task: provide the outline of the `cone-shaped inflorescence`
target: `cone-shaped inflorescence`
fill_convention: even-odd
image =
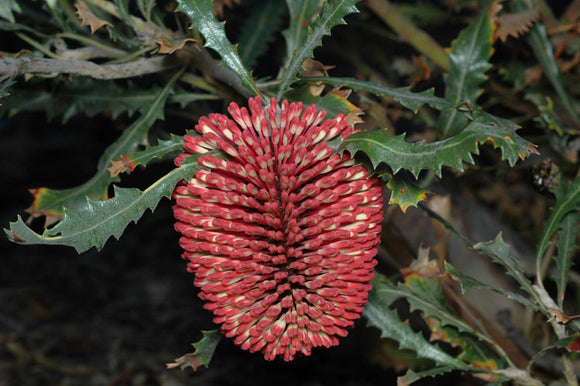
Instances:
[[[343,115],[324,121],[326,112],[283,100],[281,107],[274,98],[264,110],[260,98],[249,99],[249,111],[232,102],[227,109],[230,115],[214,114],[201,118],[195,128],[200,136],[185,136],[185,152],[176,159],[177,166],[190,154],[203,154],[218,148],[228,155],[227,161],[208,154],[197,159],[202,168],[188,181],[183,181],[174,192],[176,225],[189,271],[195,273],[195,285],[201,288],[200,297],[206,301],[205,307],[213,313],[224,334],[245,350],[262,352],[268,361],[279,355],[289,362],[300,352],[309,356],[313,347],[337,345],[361,314],[370,289],[382,220],[382,187],[379,178],[370,177],[366,167],[357,164],[348,154],[338,155],[324,142],[339,136],[345,137],[353,132]]]

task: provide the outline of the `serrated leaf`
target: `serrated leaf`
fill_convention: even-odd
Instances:
[[[443,166],[448,166],[463,172],[463,162],[474,164],[472,154],[479,154],[478,145],[490,141],[502,151],[502,158],[507,160],[512,167],[519,158],[524,158],[535,150],[532,144],[517,135],[511,126],[502,124],[504,120],[493,124],[473,121],[460,133],[444,140],[426,144],[422,142],[411,143],[406,141],[405,134],[394,136],[388,135],[387,131],[381,129],[368,132],[361,132],[353,134],[345,139],[339,149],[341,151],[347,150],[352,155],[359,151],[363,151],[370,159],[374,168],[384,161],[396,174],[399,170],[405,169],[409,171],[417,178],[421,170],[430,170],[438,176],[441,176]],[[485,117],[491,121],[490,115]]]
[[[407,370],[406,374],[397,378],[397,385],[410,385],[424,378],[437,376],[445,374],[455,370],[453,367],[447,366],[439,366],[427,370],[416,372],[412,370]]]
[[[536,271],[539,272],[544,254],[549,245],[553,235],[560,227],[565,216],[572,211],[576,211],[579,209],[580,201],[580,177],[573,180],[567,185],[562,182],[560,177],[560,181],[556,190],[555,189],[556,202],[550,216],[546,222],[542,236],[538,245],[536,259]]]
[[[172,368],[179,367],[183,370],[187,367],[192,367],[195,372],[200,365],[208,367],[216,347],[223,335],[217,330],[202,331],[203,336],[201,340],[193,344],[195,351],[194,353],[190,353],[178,358],[172,363],[167,364],[167,368]]]
[[[308,31],[313,27],[313,24],[320,12],[322,5],[322,0],[286,0],[290,18],[288,29],[282,32],[286,43],[286,56],[284,64],[284,67],[287,67],[293,54],[299,47],[303,45],[308,35]]]
[[[33,216],[46,215],[59,217],[63,215],[63,207],[82,210],[87,204],[86,198],[89,197],[94,200],[102,200],[107,198],[107,190],[111,183],[118,181],[118,177],[112,177],[107,169],[114,160],[118,160],[123,155],[127,156],[132,154],[140,144],[145,143],[148,131],[156,120],[163,118],[165,102],[175,82],[182,72],[178,72],[167,84],[166,87],[158,93],[152,103],[148,105],[146,109],[142,109],[142,113],[123,133],[112,145],[107,148],[99,160],[97,167],[97,173],[89,180],[83,184],[74,188],[59,190],[44,188],[36,189],[34,202],[29,210]]]
[[[445,262],[446,274],[449,274],[455,280],[459,282],[461,293],[465,294],[469,289],[473,288],[486,289],[500,294],[511,300],[517,301],[519,303],[528,308],[536,310],[540,310],[537,304],[534,303],[527,298],[519,294],[486,284],[470,276],[462,274],[456,270],[456,268],[447,262]]]
[[[277,99],[280,100],[284,94],[288,91],[292,82],[296,79],[296,75],[303,69],[302,64],[304,60],[313,56],[313,52],[315,48],[322,44],[322,38],[326,35],[330,35],[331,29],[335,26],[341,24],[346,24],[343,18],[350,14],[359,12],[355,5],[359,0],[329,0],[324,2],[320,15],[309,30],[306,38],[303,43],[293,52],[291,57],[284,69],[281,79]]]
[[[33,89],[21,89],[15,90],[12,100],[4,107],[12,115],[28,111],[46,111],[48,121],[62,115],[62,123],[66,122],[73,117],[82,114],[92,117],[100,113],[110,113],[114,118],[125,112],[131,115],[137,111],[146,111],[162,90],[156,86],[149,89],[140,89],[121,87],[110,81],[101,81],[84,78],[79,78],[74,81],[56,85],[55,90],[51,92],[39,90],[38,86]]]
[[[560,234],[556,244],[558,253],[554,258],[557,266],[557,273],[554,279],[555,279],[557,286],[557,299],[559,307],[562,308],[563,306],[566,288],[569,278],[569,272],[573,264],[573,257],[578,247],[576,244],[576,237],[579,232],[578,224],[580,220],[579,212],[575,211],[567,213],[562,220]]]
[[[405,298],[409,303],[411,311],[419,310],[423,313],[425,317],[434,318],[440,321],[442,326],[451,326],[462,332],[466,332],[472,334],[487,343],[494,343],[491,339],[478,331],[462,319],[458,317],[449,310],[443,295],[438,279],[421,276],[413,274],[406,278],[405,284],[401,283],[396,286],[384,281],[382,288],[378,290],[381,297],[389,303],[389,304],[400,298]]]
[[[414,332],[408,324],[401,321],[398,316],[396,311],[389,308],[390,298],[385,296],[385,292],[392,288],[380,274],[376,274],[373,280],[373,288],[369,294],[368,302],[363,312],[368,324],[377,328],[381,331],[381,337],[393,339],[398,342],[401,349],[409,349],[417,353],[419,357],[430,359],[440,366],[448,366],[453,369],[466,371],[470,368],[464,363],[448,354],[439,347],[428,342],[421,333]]]
[[[532,49],[536,57],[542,66],[544,73],[552,85],[559,96],[565,107],[575,121],[579,121],[580,118],[575,108],[573,103],[564,86],[559,68],[554,57],[554,51],[547,34],[545,25],[540,22],[536,22],[531,28],[528,37],[528,42]],[[517,0],[513,2],[514,10],[521,11],[531,8],[527,0]]]
[[[526,368],[529,373],[529,371],[536,360],[547,352],[551,350],[562,348],[570,352],[580,352],[580,333],[577,333],[552,343],[544,347],[530,359]]]
[[[449,70],[445,77],[446,97],[450,98],[457,104],[465,101],[476,107],[476,101],[482,91],[479,86],[486,80],[485,72],[491,67],[489,60],[493,52],[493,35],[496,27],[488,12],[491,1],[487,1],[487,4],[477,18],[459,33],[458,37],[453,43],[449,52]],[[445,136],[458,134],[467,123],[467,118],[456,110],[452,110],[442,114],[440,120],[441,131]]]
[[[394,204],[398,205],[404,213],[405,213],[409,206],[417,207],[418,203],[427,199],[428,191],[421,188],[414,183],[402,173],[397,173],[391,177],[386,186],[391,190],[391,195],[389,200],[389,204]]]
[[[447,325],[443,325],[438,319],[426,317],[425,319],[431,331],[430,341],[439,340],[449,343],[452,347],[462,349],[457,358],[469,364],[475,369],[481,369],[485,371],[493,371],[506,366],[504,361],[499,358],[487,347],[482,343],[474,338],[469,334],[463,333],[454,327]],[[491,381],[494,377],[490,375]]]
[[[12,23],[15,23],[14,12],[19,13],[23,11],[16,0],[2,0],[0,3],[0,17],[7,20]]]
[[[198,156],[187,157],[187,162],[167,174],[143,191],[135,188],[121,188],[114,185],[114,197],[108,200],[99,201],[88,199],[83,209],[63,208],[64,216],[61,222],[39,234],[35,232],[26,225],[19,215],[16,222],[10,222],[10,228],[4,230],[8,238],[14,242],[28,245],[32,244],[59,245],[74,247],[79,254],[93,247],[98,250],[102,249],[108,239],[112,236],[119,239],[127,226],[132,222],[137,222],[147,209],[154,210],[163,197],[170,197],[176,185],[180,180],[191,177],[201,167],[196,163]]]
[[[269,44],[274,38],[275,33],[279,30],[285,9],[283,0],[271,0],[266,2],[256,1],[250,9],[250,17],[245,23],[240,34],[238,50],[242,61],[248,68],[253,68],[257,58],[264,54]]]
[[[15,81],[12,77],[0,82],[0,106],[2,106],[2,99],[6,98],[7,96],[11,95],[10,91],[12,86],[15,84]]]
[[[249,90],[255,95],[261,95],[254,81],[252,74],[247,70],[239,56],[237,48],[229,40],[226,35],[224,23],[219,22],[214,16],[212,8],[213,0],[177,0],[178,4],[177,11],[183,12],[190,18],[193,28],[199,31],[204,37],[206,46],[216,51],[222,58],[223,64],[236,73],[240,80],[242,86]]]
[[[501,232],[500,232],[495,239],[489,242],[481,242],[474,245],[473,249],[488,256],[496,263],[500,264],[506,269],[506,273],[514,278],[521,288],[529,294],[541,307],[543,304],[540,300],[537,292],[532,287],[531,283],[519,265],[517,259],[511,254],[509,245],[504,242]]]
[[[113,177],[128,170],[133,171],[138,166],[145,166],[155,159],[161,159],[174,158],[179,152],[183,150],[183,136],[178,136],[172,134],[169,139],[163,140],[159,140],[156,145],[148,146],[143,150],[136,152],[130,156],[121,156],[119,160],[115,160],[111,161],[111,166],[107,168]]]
[[[352,89],[356,91],[361,90],[369,92],[375,95],[392,97],[398,101],[405,107],[415,112],[421,107],[426,104],[439,110],[449,110],[455,108],[457,104],[450,99],[438,97],[434,95],[434,90],[430,89],[419,92],[412,92],[408,87],[398,88],[392,88],[386,87],[377,82],[369,81],[363,81],[352,78],[330,77],[307,77],[299,80],[310,82],[320,81],[333,86],[344,86]]]

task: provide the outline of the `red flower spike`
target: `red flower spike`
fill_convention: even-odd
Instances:
[[[202,135],[198,137],[185,136],[184,153],[175,158],[178,166],[191,154],[203,154],[218,148],[230,156],[227,161],[207,154],[197,160],[206,169],[199,170],[189,181],[183,181],[174,189],[176,229],[181,235],[180,244],[185,251],[181,257],[189,261],[188,270],[196,274],[194,284],[201,289],[200,297],[206,301],[205,307],[214,314],[214,322],[221,325],[222,332],[244,350],[262,353],[268,361],[278,356],[289,362],[299,353],[310,355],[313,347],[337,345],[361,315],[371,286],[382,221],[382,186],[378,178],[370,177],[365,167],[356,164],[350,156],[335,154],[325,142],[338,136],[346,137],[353,132],[343,115],[324,121],[326,112],[284,100],[280,107],[272,97],[269,108],[264,109],[260,97],[249,99],[249,110],[232,103],[227,109],[231,117],[221,114],[211,114],[200,119],[195,128]]]

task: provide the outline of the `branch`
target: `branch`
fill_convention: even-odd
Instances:
[[[26,74],[70,74],[88,76],[97,79],[116,79],[134,77],[159,72],[179,66],[179,62],[170,60],[164,55],[145,59],[141,59],[131,62],[119,64],[101,65],[89,61],[79,60],[70,60],[39,58],[14,58],[6,57],[0,58],[0,79]]]

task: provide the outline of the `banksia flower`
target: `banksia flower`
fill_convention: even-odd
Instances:
[[[371,286],[382,218],[382,187],[379,178],[369,176],[368,171],[347,154],[335,154],[325,142],[338,136],[345,137],[353,132],[343,115],[324,121],[326,112],[283,100],[281,107],[272,98],[268,108],[263,109],[261,98],[249,99],[249,111],[232,102],[227,109],[230,115],[214,114],[201,118],[195,127],[200,136],[186,136],[184,147],[187,152],[178,156],[175,163],[179,166],[190,154],[206,154],[197,159],[202,168],[188,181],[183,181],[174,189],[176,229],[181,234],[180,244],[185,251],[182,256],[188,261],[188,270],[196,275],[194,284],[201,289],[200,297],[207,302],[204,307],[212,312],[223,333],[243,349],[252,352],[262,352],[268,361],[279,356],[289,362],[300,352],[309,356],[313,347],[337,345],[361,315]],[[207,153],[216,148],[228,155],[225,160]]]

